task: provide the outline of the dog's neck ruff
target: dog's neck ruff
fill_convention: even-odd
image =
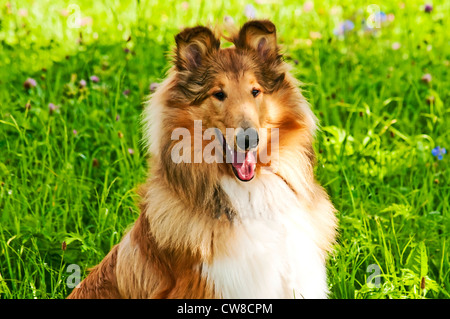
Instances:
[[[216,291],[224,298],[327,298],[326,272],[323,253],[317,246],[317,234],[311,221],[310,213],[304,207],[290,187],[278,176],[269,173],[261,175],[249,183],[242,183],[231,177],[224,177],[221,181],[221,186],[228,196],[237,214],[234,224],[236,234],[223,254],[214,258],[212,262],[202,264],[203,274],[214,286]]]

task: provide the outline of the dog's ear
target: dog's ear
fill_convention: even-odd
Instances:
[[[192,71],[200,66],[206,57],[219,49],[220,45],[220,41],[215,37],[213,33],[208,27],[198,26],[193,28],[187,28],[175,36],[176,46],[176,54],[175,65],[179,71],[186,70]]]
[[[236,47],[243,49],[247,48],[255,50],[262,59],[266,60],[270,58],[280,58],[277,43],[276,32],[276,28],[274,24],[268,20],[253,20],[244,24],[239,33],[235,43]]]

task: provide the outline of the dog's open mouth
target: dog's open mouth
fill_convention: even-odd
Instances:
[[[231,163],[233,172],[237,178],[241,181],[246,182],[251,180],[254,178],[256,170],[256,156],[257,154],[255,149],[251,149],[247,151],[240,151],[231,146],[227,143],[225,138],[219,129],[216,129],[216,135],[222,146],[225,157],[226,163]]]

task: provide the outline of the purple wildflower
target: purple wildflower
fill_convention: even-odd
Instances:
[[[185,11],[189,9],[189,3],[185,1],[181,3],[181,6],[184,11]]]
[[[21,8],[20,10],[19,8],[18,15],[22,17],[27,17],[28,15],[28,10],[26,9]]]
[[[76,129],[72,129],[74,130],[72,131],[73,135],[77,135],[78,133]]]
[[[224,19],[224,23],[230,25],[234,24],[234,19],[230,16],[225,16]]]
[[[83,79],[79,81],[79,86],[82,88],[86,87],[87,83],[84,79]]]
[[[430,12],[434,9],[433,8],[432,4],[425,4],[424,11],[427,13],[432,13]]]
[[[344,23],[344,31],[350,31],[354,29],[354,23],[350,20],[345,20]]]
[[[376,21],[378,21],[382,23],[387,21],[388,18],[387,17],[386,13],[382,11],[375,13],[375,17]]]
[[[27,78],[23,85],[26,90],[27,88],[27,90],[33,87],[36,87],[37,83],[35,79],[31,78]]]
[[[345,21],[340,23],[333,31],[333,33],[337,36],[343,35],[348,32],[354,29],[354,23],[350,20],[345,20]]]
[[[151,92],[154,92],[157,88],[159,85],[159,83],[154,82],[150,84],[149,88]]]
[[[128,96],[130,93],[130,91],[131,90],[127,89],[123,91],[123,95]]]
[[[128,152],[131,156],[132,155],[134,154],[134,150],[132,148],[128,148]]]
[[[432,95],[428,96],[427,95],[426,100],[427,104],[430,105],[435,103],[435,97]]]
[[[88,25],[92,25],[93,21],[93,18],[91,17],[85,17],[77,19],[77,24],[81,27]]]
[[[256,10],[253,5],[249,4],[245,6],[245,11],[244,9],[245,15],[248,19],[255,19],[256,15]]]
[[[402,45],[398,42],[394,42],[393,44],[392,42],[392,50],[399,50],[401,46]]]
[[[308,12],[314,9],[314,2],[310,1],[306,1],[303,6],[303,8],[304,12]]]
[[[50,114],[52,114],[57,108],[57,106],[55,104],[51,103],[48,104]]]
[[[432,79],[432,78],[431,74],[427,73],[428,74],[424,74],[421,79],[424,83],[430,83]]]
[[[447,152],[445,148],[440,148],[442,147],[438,146],[432,149],[432,155],[437,157],[439,161],[443,159],[443,154],[444,156]]]
[[[90,78],[91,81],[95,83],[98,83],[100,80],[98,76],[94,75],[93,74]]]

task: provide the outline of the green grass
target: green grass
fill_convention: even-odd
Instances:
[[[140,114],[151,83],[161,81],[167,69],[174,35],[184,26],[222,22],[225,15],[231,16],[237,24],[245,23],[244,2],[188,1],[188,8],[184,10],[181,1],[11,1],[0,4],[0,298],[65,298],[71,290],[66,286],[68,264],[79,264],[83,275],[105,255],[138,216],[135,189],[145,178],[147,170],[146,157],[141,143]],[[315,147],[318,153],[317,177],[326,188],[339,212],[339,237],[335,252],[328,263],[331,298],[450,298],[449,225],[449,154],[439,161],[430,151],[437,146],[450,148],[449,137],[450,70],[449,1],[433,1],[433,12],[424,13],[422,1],[404,1],[405,5],[388,1],[375,2],[382,11],[395,16],[374,32],[363,32],[360,20],[369,16],[366,8],[375,1],[316,1],[313,11],[306,12],[298,1],[289,0],[282,3],[272,1],[250,2],[256,9],[258,18],[270,18],[278,27],[279,40],[295,75],[304,83],[304,91],[321,123]],[[66,16],[60,11],[77,2],[83,17],[90,16],[93,22],[77,29],[67,27],[73,11]],[[352,20],[356,27],[342,38],[332,34],[336,24],[347,19]],[[379,269],[379,287],[369,285],[374,265]],[[29,76],[37,81],[37,87],[26,90],[22,84]],[[430,84],[420,80],[425,72],[433,75]],[[98,84],[88,80],[92,74],[100,77]],[[59,106],[54,112],[49,112],[49,103]],[[82,78],[88,83],[84,89],[78,85]],[[394,42],[401,43],[398,51],[391,48]]]

